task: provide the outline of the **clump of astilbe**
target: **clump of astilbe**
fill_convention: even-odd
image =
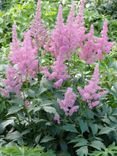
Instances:
[[[52,73],[50,74],[46,67],[43,71],[42,71],[46,77],[47,77],[52,80],[53,79],[57,80],[56,81],[54,84],[55,89],[56,88],[58,88],[62,85],[63,81],[67,79],[68,78],[67,69],[66,65],[64,63],[65,61],[70,59],[72,54],[77,48],[82,39],[83,41],[84,32],[86,31],[81,31],[84,28],[83,16],[84,6],[83,0],[80,7],[81,15],[81,16],[77,17],[77,21],[74,13],[74,3],[72,3],[70,11],[66,24],[64,24],[62,14],[62,8],[61,4],[59,7],[56,24],[51,36],[50,48],[49,49],[54,56],[55,58],[55,62],[52,67]],[[76,22],[81,22],[81,30],[80,30],[80,26],[78,30],[78,23]],[[80,17],[82,16],[82,18]]]
[[[104,57],[105,52],[107,54],[109,53],[113,46],[113,42],[110,42],[109,43],[107,34],[108,30],[107,21],[104,21],[103,28],[102,32],[100,33],[102,34],[101,37],[98,37],[94,36],[94,29],[93,25],[91,26],[90,31],[87,35],[86,33],[86,38],[85,38],[84,43],[81,47],[80,46],[81,50],[79,54],[80,59],[84,60],[87,62],[85,63],[91,64],[95,63],[95,62],[103,59]]]
[[[45,47],[45,45],[48,39],[48,35],[47,31],[42,22],[41,17],[41,0],[38,0],[37,5],[37,7],[34,19],[30,28],[31,35],[34,39],[36,43],[37,46],[39,47],[43,46],[41,47]]]
[[[60,4],[57,19],[57,21],[54,30],[52,32],[50,44],[50,49],[49,49],[52,54],[56,57],[61,53],[64,53],[66,59],[70,60],[72,53],[76,50],[78,46],[80,46],[83,40],[84,40],[85,34],[84,20],[83,16],[84,10],[84,0],[81,0],[80,6],[79,9],[79,13],[77,17],[75,17],[74,12],[75,8],[74,7],[74,3],[72,3],[71,7],[67,20],[66,24],[64,23],[62,15],[62,7]]]
[[[92,109],[93,108],[97,106],[97,104],[98,106],[100,102],[100,98],[108,92],[106,91],[99,86],[99,65],[97,64],[95,68],[94,72],[91,79],[88,83],[83,89],[79,87],[78,86],[78,90],[80,94],[82,97],[83,101],[87,102],[89,107],[90,108]]]
[[[70,87],[66,89],[68,90],[66,91],[64,99],[59,102],[59,105],[61,109],[65,112],[66,116],[72,116],[75,111],[76,113],[79,107],[74,105],[76,100],[76,95],[77,94],[73,93],[72,87],[71,89]]]

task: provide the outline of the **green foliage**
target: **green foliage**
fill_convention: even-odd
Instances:
[[[3,156],[51,156],[49,155],[54,156],[56,155],[51,151],[45,152],[44,152],[42,147],[31,148],[23,147],[13,146],[15,147],[4,147],[0,148],[0,155]]]
[[[96,151],[89,155],[92,156],[116,156],[117,154],[117,148],[114,143],[113,144],[104,149],[105,150],[100,151]]]

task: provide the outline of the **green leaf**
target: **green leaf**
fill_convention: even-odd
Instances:
[[[105,134],[109,134],[111,132],[115,130],[115,128],[107,127],[105,127],[100,130],[99,135]]]
[[[45,112],[50,113],[56,114],[57,113],[55,108],[50,106],[44,106],[43,109]]]
[[[67,124],[63,126],[62,125],[62,129],[66,131],[77,133],[78,132],[74,125],[72,124]]]
[[[49,89],[53,87],[52,86],[50,82],[45,78],[43,77],[41,81],[40,82],[40,90],[39,88],[40,92],[40,95]]]
[[[92,144],[88,145],[98,150],[104,149],[105,147],[105,146],[101,141],[97,140],[94,141],[90,143]]]
[[[76,152],[78,156],[88,156],[88,150],[87,146],[82,146],[84,147],[79,148]]]
[[[8,120],[7,120],[3,122],[2,121],[2,126],[4,130],[8,125],[13,125],[14,123],[14,119],[10,119]]]
[[[55,139],[54,138],[50,136],[45,136],[41,141],[41,143],[46,143],[51,141]]]
[[[88,143],[88,141],[86,139],[82,138],[81,137],[78,141],[78,142],[74,147],[86,146]]]
[[[87,131],[89,131],[88,128],[88,126],[86,122],[81,119],[79,121],[79,125],[82,132],[83,133]]]
[[[9,110],[7,115],[15,114],[16,113],[20,111],[23,107],[19,106],[12,106]]]
[[[94,136],[95,135],[96,135],[98,131],[98,127],[97,124],[90,123],[89,125],[90,125],[91,130]]]
[[[16,140],[22,137],[22,135],[17,131],[13,131],[15,132],[8,133],[6,137],[6,139],[15,141]]]

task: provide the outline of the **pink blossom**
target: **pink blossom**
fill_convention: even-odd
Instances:
[[[23,77],[27,79],[29,77],[34,77],[38,69],[38,62],[36,58],[37,56],[37,48],[33,46],[32,41],[30,35],[30,31],[24,33],[24,39],[22,45],[23,46],[19,46],[18,49],[14,48],[15,44],[15,39],[13,39],[12,46],[12,52],[11,52],[9,57],[11,61],[14,65],[17,65],[18,70],[22,77],[23,79]],[[15,32],[17,31],[13,31],[13,34],[17,33]],[[16,36],[15,34],[14,36]]]
[[[61,87],[62,83],[63,83],[63,79],[61,79],[57,81],[54,83],[54,88],[56,88],[56,89]]]
[[[93,108],[97,106],[97,104],[98,106],[100,102],[99,101],[102,96],[108,93],[106,92],[108,91],[103,90],[99,85],[99,67],[100,66],[96,65],[94,72],[91,79],[87,85],[82,89],[83,88],[78,87],[78,90],[80,94],[82,97],[83,101],[87,102],[89,107],[90,108],[92,109]]]
[[[41,0],[38,0],[37,4],[37,8],[36,13],[34,19],[30,28],[32,38],[33,36],[35,40],[38,47],[43,46],[44,47],[46,43],[45,42],[47,41],[48,37],[47,31],[43,24],[42,25],[41,14]]]
[[[65,94],[64,100],[61,100],[59,103],[60,108],[64,111],[67,116],[72,116],[72,114],[78,110],[78,106],[74,106],[76,99],[76,94],[73,93],[72,88],[68,87],[70,88],[67,88],[67,90]]]
[[[113,43],[108,41],[107,33],[108,29],[107,25],[107,21],[104,22],[102,33],[101,31],[102,36],[100,37],[98,37],[94,36],[94,29],[93,25],[91,26],[90,31],[89,33],[85,35],[86,37],[83,44],[82,44],[80,53],[79,54],[80,59],[84,60],[87,62],[85,63],[91,64],[99,60],[102,60],[104,58],[104,54],[106,53],[108,54],[112,48],[113,47]]]
[[[63,81],[64,81],[68,78],[69,78],[68,74],[67,73],[67,67],[64,63],[64,55],[61,53],[57,58],[52,67],[51,66],[52,72],[50,73],[47,68],[44,68],[40,71],[50,80],[56,80],[55,84],[54,82],[54,87],[57,88],[58,88],[62,85]]]
[[[12,92],[18,94],[20,93],[21,87],[22,86],[21,75],[18,73],[17,68],[16,70],[13,66],[9,66],[7,69],[6,74],[6,79],[4,81],[6,93],[8,93]]]

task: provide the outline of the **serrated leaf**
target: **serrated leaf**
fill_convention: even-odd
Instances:
[[[101,141],[97,140],[93,141],[90,145],[92,147],[98,150],[104,149],[105,147],[105,146]]]
[[[15,132],[9,133],[7,134],[6,139],[15,141],[16,140],[22,137],[22,135],[17,131],[13,131]]]
[[[74,147],[86,146],[88,143],[88,141],[86,139],[82,138],[81,137],[78,141],[78,142]]]
[[[87,131],[88,131],[88,126],[86,122],[81,119],[79,121],[79,125],[82,132],[83,133]]]
[[[41,141],[41,143],[46,143],[51,141],[55,139],[54,138],[50,136],[45,136]]]
[[[62,129],[66,131],[77,133],[77,130],[73,124],[67,124],[63,126],[62,125]]]
[[[99,135],[106,134],[108,134],[116,129],[108,127],[107,127],[105,127],[101,129],[99,133]]]
[[[6,115],[8,115],[14,114],[18,112],[23,108],[21,106],[13,106],[8,110],[8,114]]]
[[[50,113],[56,114],[57,113],[55,108],[50,106],[44,106],[43,109],[45,112]]]
[[[98,127],[97,124],[91,124],[93,123],[89,124],[92,132],[94,136],[95,135],[96,135],[98,131]]]
[[[88,156],[88,147],[86,146],[82,146],[84,147],[79,148],[76,152],[78,156]]]

